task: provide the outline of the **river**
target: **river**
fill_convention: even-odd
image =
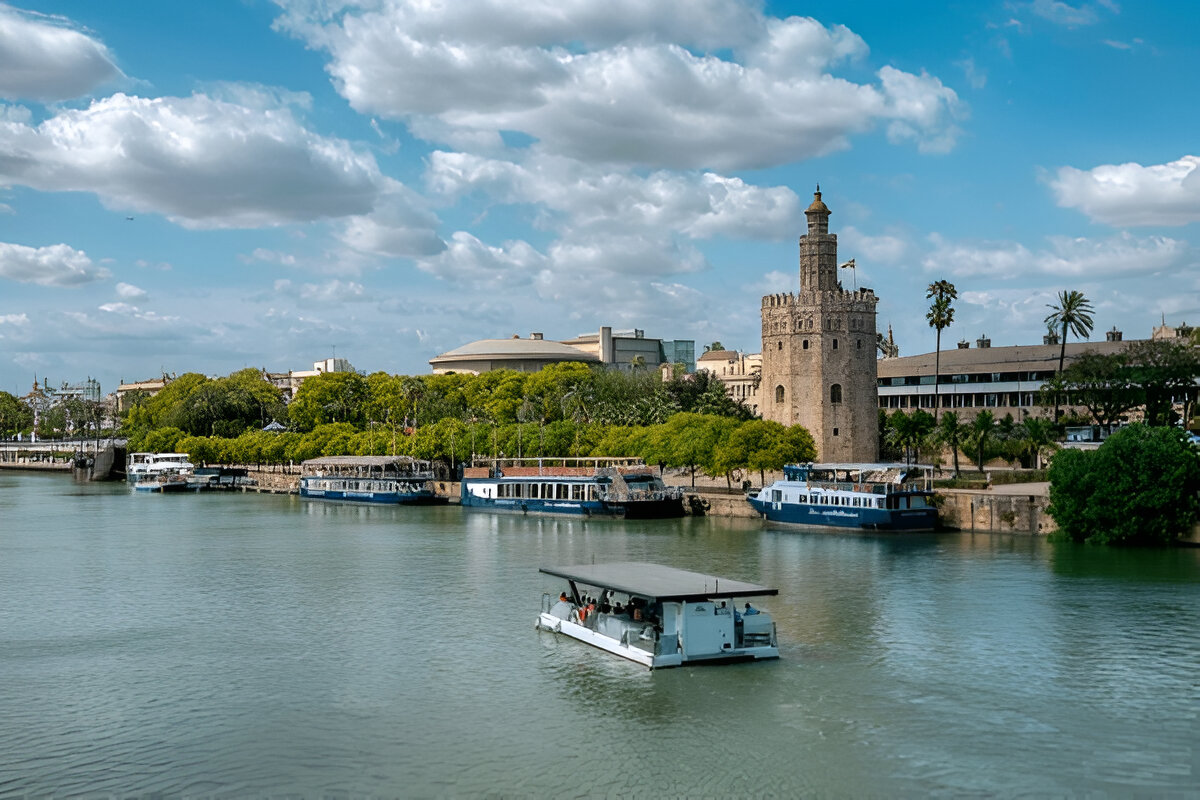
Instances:
[[[0,796],[85,795],[415,797],[535,796],[606,797],[1153,795],[1200,795],[1200,549],[1133,551],[1048,543],[1034,537],[984,534],[874,535],[802,532],[725,519],[624,523],[466,513],[457,507],[365,508],[260,494],[143,495],[118,484],[79,484],[64,476],[0,472]],[[542,592],[563,588],[537,566],[594,561],[650,560],[777,587],[780,596],[762,600],[777,621],[782,657],[774,662],[652,671],[533,627]]]

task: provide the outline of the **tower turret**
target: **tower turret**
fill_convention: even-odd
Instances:
[[[828,223],[831,212],[821,199],[821,193],[818,185],[812,203],[805,212],[808,222],[808,233],[800,237],[800,277],[801,291],[830,291],[841,289],[837,277],[837,235],[828,233]]]

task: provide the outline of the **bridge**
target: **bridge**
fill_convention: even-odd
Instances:
[[[0,468],[67,471],[80,464],[89,465],[96,463],[98,454],[102,460],[111,466],[115,452],[121,453],[120,465],[123,469],[124,449],[128,441],[124,438],[116,439],[74,439],[33,441],[0,441]],[[107,475],[107,466],[104,471]]]

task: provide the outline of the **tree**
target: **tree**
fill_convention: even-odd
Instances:
[[[1108,426],[1116,424],[1126,413],[1142,402],[1143,393],[1136,383],[1126,353],[1099,354],[1094,352],[1085,352],[1062,372],[1046,383],[1042,393],[1056,399],[1063,396],[1069,397],[1072,403],[1086,407],[1097,424]]]
[[[0,438],[6,438],[27,428],[32,424],[32,411],[15,396],[7,392],[0,391]]]
[[[935,426],[934,417],[921,409],[916,409],[910,414],[897,410],[888,420],[889,429],[888,438],[894,444],[903,448],[906,464],[919,458],[920,446],[933,430]]]
[[[959,457],[959,450],[968,434],[968,428],[960,422],[956,412],[950,411],[941,416],[937,423],[935,434],[937,441],[951,449],[954,468],[954,474],[957,478],[960,474]]]
[[[288,409],[289,419],[302,431],[309,431],[320,425],[339,423],[362,424],[365,419],[365,407],[368,395],[367,380],[355,372],[328,372],[305,379]]]
[[[942,331],[953,323],[954,310],[951,302],[957,298],[957,291],[954,285],[945,280],[940,280],[929,284],[926,297],[933,301],[926,315],[929,325],[936,330],[935,371],[934,391],[935,395],[934,412],[935,422],[939,412],[940,352],[940,339]]]
[[[1060,345],[1060,354],[1057,374],[1061,376],[1065,357],[1065,347],[1068,332],[1074,333],[1078,339],[1086,339],[1093,328],[1092,313],[1093,309],[1090,303],[1081,292],[1064,290],[1059,293],[1057,304],[1046,304],[1053,311],[1043,321],[1051,329],[1061,328]],[[1059,403],[1056,395],[1054,418],[1057,422],[1059,414]]]
[[[719,340],[704,346],[704,352],[720,351],[725,349],[721,342]]]
[[[1134,343],[1127,352],[1132,381],[1140,387],[1146,412],[1146,421],[1153,425],[1168,425],[1172,423],[1173,404],[1178,401],[1182,407],[1182,420],[1188,420],[1197,396],[1196,378],[1200,376],[1200,351],[1189,345],[1167,340],[1152,340]]]
[[[985,409],[978,414],[969,427],[967,442],[974,454],[978,469],[982,472],[983,466],[987,459],[988,447],[994,437],[995,429],[995,419],[991,411]]]
[[[1056,455],[1050,469],[1050,514],[1059,526],[1060,536],[1079,542],[1120,545],[1161,545],[1173,543],[1195,523],[1200,509],[1200,459],[1178,430],[1136,423],[1113,434],[1096,451],[1064,450]]]

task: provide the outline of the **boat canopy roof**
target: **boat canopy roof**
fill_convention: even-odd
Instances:
[[[619,562],[613,563],[568,566],[542,567],[541,572],[599,588],[609,589],[658,601],[699,601],[720,598],[778,595],[777,589],[646,562]]]
[[[311,468],[358,467],[373,467],[380,468],[395,465],[409,466],[422,465],[429,463],[407,456],[328,456],[319,458],[302,461],[302,467]]]

